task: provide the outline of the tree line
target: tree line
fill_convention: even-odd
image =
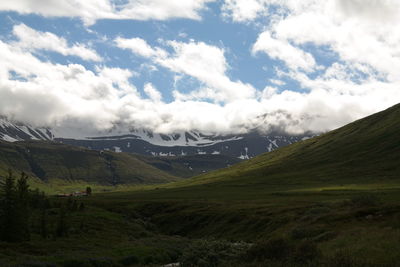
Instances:
[[[28,182],[28,177],[25,173],[21,173],[20,177],[16,179],[10,170],[7,176],[0,181],[0,241],[11,242],[18,242],[29,241],[34,233],[44,239],[62,237],[67,236],[69,228],[67,216],[68,212],[83,211],[85,208],[83,203],[78,204],[77,201],[70,198],[64,203],[60,202],[52,201],[45,193],[38,190],[30,190]],[[49,220],[49,212],[58,214],[56,219]]]

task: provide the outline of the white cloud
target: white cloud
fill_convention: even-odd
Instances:
[[[261,98],[238,98],[225,104],[211,103],[200,101],[177,99],[169,103],[162,102],[161,95],[150,83],[145,86],[145,91],[150,99],[140,97],[136,89],[128,80],[134,73],[125,69],[99,67],[93,72],[78,64],[64,65],[41,61],[29,52],[18,47],[0,41],[0,60],[2,64],[0,71],[0,113],[19,120],[35,124],[55,127],[57,133],[61,131],[67,137],[82,137],[94,135],[99,131],[107,131],[113,129],[145,128],[160,132],[170,132],[195,129],[206,132],[232,133],[242,132],[255,127],[282,129],[294,133],[300,133],[310,130],[318,131],[331,129],[395,103],[396,99],[400,99],[399,84],[395,86],[372,80],[367,89],[360,85],[348,83],[339,79],[347,66],[337,66],[328,76],[313,80],[301,73],[290,73],[286,75],[298,75],[294,77],[305,86],[315,89],[308,93],[285,91],[278,93],[277,89],[269,86],[264,90]],[[227,67],[213,66],[212,70],[224,73]],[[21,79],[14,79],[12,72],[16,72]],[[341,91],[330,90],[330,88],[342,88]],[[168,58],[180,57],[180,54]]]
[[[169,41],[165,43],[174,49],[174,54],[169,54],[163,49],[157,47],[153,48],[144,40],[139,38],[125,39],[121,38],[117,38],[115,42],[117,46],[124,49],[128,49],[135,54],[152,59],[156,63],[178,74],[184,74],[195,78],[206,85],[197,91],[194,91],[188,94],[176,93],[180,100],[206,99],[210,99],[214,101],[227,102],[233,101],[239,99],[251,98],[255,96],[255,90],[251,85],[242,83],[241,81],[233,81],[228,78],[226,74],[228,64],[224,55],[225,51],[215,46],[208,45],[202,42],[196,42],[192,41],[187,43],[174,41]]]
[[[179,0],[132,0],[122,7],[122,8],[118,13],[118,15],[127,19],[149,20],[150,19],[164,20],[172,18],[184,18],[200,20],[199,11],[203,10],[208,2],[212,2],[215,0],[187,0],[183,1]]]
[[[280,12],[280,16],[272,16],[266,30],[261,33],[252,51],[263,51],[267,53],[273,58],[282,60],[293,66],[312,67],[311,54],[303,50],[302,45],[314,45],[318,47],[325,46],[338,55],[341,60],[355,65],[360,64],[369,65],[377,71],[386,75],[389,80],[399,79],[396,71],[399,67],[400,61],[400,49],[398,45],[400,38],[400,33],[397,29],[400,25],[400,2],[396,0],[386,0],[382,1],[370,0],[330,0],[324,1],[306,0],[302,1],[292,0],[283,1],[275,0],[255,0],[258,4],[258,12],[253,12],[254,16],[249,16],[247,20],[254,20],[263,15],[263,11],[272,7]],[[231,13],[225,13],[235,20],[235,11],[246,9],[245,3],[241,1],[225,0],[225,5]]]
[[[114,40],[116,45],[120,48],[125,49],[129,49],[135,54],[139,55],[143,57],[149,58],[151,57],[162,58],[167,56],[167,52],[159,48],[157,48],[153,49],[150,45],[148,45],[146,41],[140,38],[135,38],[127,39],[119,37]]]
[[[206,4],[216,0],[187,0],[183,1],[179,0],[128,0],[123,3],[119,1],[105,0],[89,0],[81,1],[59,0],[44,0],[40,1],[30,0],[20,0],[16,1],[0,1],[0,11],[15,11],[22,14],[26,14],[33,13],[48,17],[80,17],[88,26],[100,19],[121,19],[144,20],[166,20],[174,18],[182,18],[200,20],[200,12],[206,8]]]
[[[146,83],[144,87],[144,91],[151,100],[157,103],[161,102],[162,98],[162,96],[160,92],[150,83]]]
[[[292,45],[286,40],[280,40],[272,37],[269,31],[264,31],[258,38],[251,51],[255,54],[258,52],[264,52],[273,59],[278,59],[284,61],[287,66],[292,69],[301,69],[309,72],[315,70],[316,64],[314,58],[310,53],[305,52],[299,48]]]
[[[222,7],[223,16],[228,17],[232,17],[233,20],[239,22],[243,22],[255,19],[257,17],[262,13],[266,11],[264,4],[263,6],[263,1],[257,0],[225,0],[225,1]]]
[[[400,25],[400,2],[395,0],[378,1],[374,0],[329,0],[325,1],[307,0],[302,1],[294,0],[254,0],[252,6],[257,8],[248,13],[245,1],[225,0],[224,16],[228,16],[237,22],[262,21],[257,19],[262,18],[267,23],[264,30],[253,45],[253,53],[266,52],[270,58],[283,61],[290,70],[286,72],[278,68],[277,77],[294,80],[300,84],[301,88],[292,88],[297,91],[303,89],[303,93],[287,91],[279,93],[272,87],[267,87],[263,92],[262,96],[272,110],[283,109],[293,119],[287,119],[288,129],[296,129],[288,122],[299,121],[303,129],[326,130],[334,128],[400,102],[400,79],[398,73],[400,66],[400,33],[398,29]],[[324,67],[319,66],[314,56],[319,49],[327,51],[326,62],[321,63]],[[263,18],[270,10],[275,10],[275,14]],[[303,47],[308,47],[307,52]]]
[[[24,24],[20,24],[13,27],[13,34],[20,40],[15,45],[28,50],[32,51],[37,50],[41,50],[54,51],[59,53],[65,56],[76,56],[81,58],[85,60],[98,61],[102,60],[100,56],[93,50],[82,44],[76,44],[69,46],[67,42],[64,38],[61,38],[54,34],[49,32],[43,32],[37,31],[29,27]]]
[[[37,125],[55,125],[70,117],[86,122],[90,126],[102,129],[112,126],[112,122],[117,119],[115,112],[118,100],[126,94],[136,96],[135,88],[128,84],[127,80],[132,74],[127,70],[103,68],[95,72],[90,71],[81,65],[75,64],[63,65],[40,61],[29,52],[11,44],[0,42],[0,59],[2,63],[0,74],[0,113],[23,121],[27,121]],[[11,71],[19,75],[23,79],[14,79]]]
[[[160,67],[173,71],[180,89],[188,77],[199,82],[200,88],[193,90],[172,91],[175,99],[169,103],[163,102],[161,93],[150,82],[143,87],[146,97],[142,99],[130,79],[135,72],[119,68],[97,67],[93,71],[79,64],[62,65],[43,61],[35,56],[35,50],[42,49],[55,51],[66,55],[85,56],[90,47],[68,44],[65,40],[50,33],[37,32],[23,25],[15,27],[15,34],[20,38],[20,42],[0,42],[0,113],[22,121],[64,129],[70,129],[70,135],[88,136],[99,130],[106,131],[115,128],[144,127],[160,132],[167,132],[196,129],[207,132],[242,132],[253,127],[276,128],[295,133],[329,130],[400,102],[400,79],[398,73],[400,66],[400,31],[400,9],[397,1],[351,0],[329,0],[325,1],[309,0],[254,0],[250,2],[237,0],[226,0],[224,16],[231,16],[235,21],[248,22],[266,15],[272,4],[279,14],[263,20],[268,22],[253,47],[253,53],[266,53],[272,58],[284,62],[289,68],[268,65],[268,69],[275,69],[276,77],[268,77],[273,85],[258,92],[251,85],[233,79],[228,75],[230,66],[226,58],[227,52],[222,48],[199,41],[182,42],[174,41],[163,42],[153,47],[141,38],[125,39],[120,37],[115,40],[116,45],[148,60],[139,68],[150,71]],[[101,18],[164,19],[175,17],[198,18],[207,1],[135,1],[123,7],[111,7],[108,1],[45,1],[46,5],[33,5],[31,1],[20,0],[7,3],[0,2],[0,9],[54,16],[74,16],[83,18],[89,23]],[[314,55],[319,48],[328,50],[331,62],[323,69],[319,67],[321,55]],[[282,91],[275,88],[283,85],[283,80],[288,82],[285,87],[298,83],[300,88]],[[130,9],[135,5],[143,5],[142,14]],[[183,3],[183,10],[171,11],[178,3]],[[154,10],[146,9],[147,5],[158,3]],[[304,47],[316,48],[305,51]]]
[[[286,82],[278,79],[270,79],[270,82],[278,86],[282,86],[286,84]]]

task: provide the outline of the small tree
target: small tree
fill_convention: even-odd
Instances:
[[[17,182],[17,217],[18,220],[17,225],[19,229],[19,240],[30,240],[30,206],[29,208],[30,197],[29,186],[27,182],[28,178],[26,174],[22,172],[20,177]]]
[[[85,206],[83,202],[81,202],[79,206],[79,211],[84,211],[85,210]]]
[[[55,233],[57,237],[62,237],[67,236],[68,230],[68,228],[66,218],[66,209],[64,205],[63,204],[60,208],[59,212],[59,216],[56,227],[56,233]]]
[[[78,204],[76,200],[74,200],[71,207],[71,211],[73,211],[74,212],[78,210]]]
[[[36,188],[35,190],[31,191],[30,198],[30,206],[35,209],[40,208],[41,203],[41,199],[42,197],[40,192],[39,189]]]
[[[15,235],[15,231],[17,231],[16,226],[17,211],[16,213],[17,205],[17,198],[15,184],[15,180],[13,176],[11,171],[9,169],[9,173],[5,180],[1,186],[0,216],[1,220],[0,224],[1,230],[0,235],[1,239],[7,242],[13,242],[18,241]]]
[[[66,207],[68,211],[71,211],[72,210],[73,202],[72,197],[69,197],[67,201]]]
[[[5,180],[1,185],[0,218],[1,223],[0,224],[1,229],[0,234],[1,239],[7,242],[18,242],[25,241],[30,239],[30,207],[29,209],[30,199],[29,187],[27,181],[28,178],[23,172],[20,178],[15,185],[15,180],[11,171],[9,173]]]
[[[48,225],[47,212],[44,206],[41,208],[40,219],[40,234],[42,238],[47,239],[48,235]]]
[[[92,191],[91,187],[88,186],[86,189],[86,195],[89,196],[91,195]]]

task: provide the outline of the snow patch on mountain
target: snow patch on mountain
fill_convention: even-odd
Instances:
[[[220,154],[242,159],[249,159],[262,153],[269,152],[279,148],[311,137],[312,135],[293,136],[282,133],[264,133],[255,129],[247,133],[226,135],[201,133],[196,131],[186,131],[168,134],[156,133],[143,129],[117,130],[96,133],[88,137],[82,137],[70,138],[73,129],[55,129],[37,128],[10,121],[5,118],[0,116],[0,140],[8,141],[12,142],[26,140],[52,140],[67,144],[85,147],[90,149],[134,153],[145,155],[162,156],[168,157],[172,156],[209,155],[216,155]]]
[[[117,135],[114,133],[109,133],[108,135],[100,136],[89,137],[79,138],[77,139],[84,140],[114,140],[135,139],[142,140],[154,145],[165,146],[208,146],[227,141],[239,140],[244,137],[235,135],[228,136],[204,134],[194,131],[180,132],[169,134],[154,133],[150,131],[142,129],[137,130],[135,129],[127,133],[122,132]]]
[[[12,142],[26,140],[53,140],[54,137],[50,130],[46,128],[36,128],[16,122],[12,122],[4,117],[0,117],[0,139],[5,141]]]

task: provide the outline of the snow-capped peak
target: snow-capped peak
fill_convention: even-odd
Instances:
[[[154,145],[169,146],[207,146],[216,144],[222,142],[235,140],[239,140],[243,138],[242,136],[235,136],[209,135],[203,134],[199,132],[193,131],[184,131],[168,134],[154,133],[150,131],[142,129],[131,129],[129,132],[114,133],[103,136],[91,137],[87,137],[83,139],[90,140],[112,140],[135,139],[142,140]]]
[[[45,128],[35,128],[28,125],[10,121],[4,117],[0,117],[0,140],[2,140],[11,142],[25,140],[52,140],[54,137],[50,130]]]

